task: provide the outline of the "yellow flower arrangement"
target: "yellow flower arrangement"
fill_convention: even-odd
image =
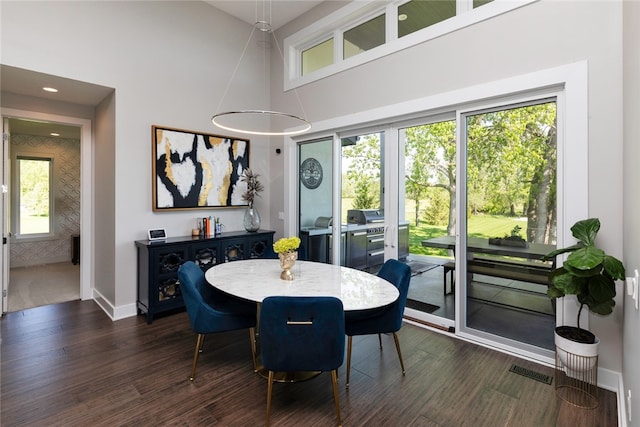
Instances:
[[[294,236],[295,237],[281,238],[273,244],[273,248],[276,253],[294,252],[299,248],[301,241],[299,238]]]

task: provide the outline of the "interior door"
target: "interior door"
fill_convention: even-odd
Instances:
[[[2,287],[2,309],[0,315],[6,313],[8,309],[9,273],[9,206],[9,167],[9,123],[8,118],[3,118],[2,159],[0,162],[0,176],[2,180],[1,191],[2,191],[0,215],[2,224],[2,260],[1,265]]]

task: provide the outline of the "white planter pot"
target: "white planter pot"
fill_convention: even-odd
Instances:
[[[592,369],[596,366],[599,346],[599,339],[595,337],[595,343],[591,344],[587,344],[574,341],[565,338],[561,336],[556,332],[555,337],[556,352],[558,357],[562,364],[566,369],[566,374],[571,377],[575,377],[579,376],[578,374]]]

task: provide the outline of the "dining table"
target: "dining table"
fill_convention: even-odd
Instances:
[[[376,275],[363,271],[343,266],[324,263],[298,260],[291,270],[294,276],[293,280],[284,280],[279,277],[282,271],[278,259],[251,259],[218,264],[205,271],[205,278],[210,285],[228,294],[256,303],[256,314],[259,321],[260,314],[260,305],[264,299],[270,296],[332,296],[341,300],[345,312],[374,309],[386,306],[397,300],[399,292],[395,285]],[[276,376],[277,381],[286,382],[299,381],[311,377],[312,373],[282,373]],[[256,372],[267,377],[259,361],[259,322],[257,322],[254,362]]]

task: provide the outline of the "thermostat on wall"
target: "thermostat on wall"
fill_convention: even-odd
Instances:
[[[166,230],[164,229],[151,229],[149,230],[148,231],[148,240],[153,241],[161,240],[165,240],[166,238]]]

